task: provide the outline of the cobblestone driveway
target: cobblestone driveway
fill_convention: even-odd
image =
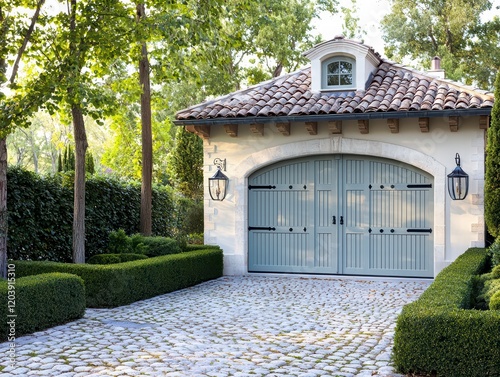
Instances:
[[[7,355],[9,343],[0,344],[0,365],[7,366],[0,374],[4,376],[200,376],[300,376],[304,377],[325,376],[396,376],[390,362],[395,320],[403,305],[415,300],[428,286],[430,282],[412,281],[380,281],[264,276],[225,277],[190,288],[114,309],[87,309],[84,319],[16,339],[16,366],[9,366]]]

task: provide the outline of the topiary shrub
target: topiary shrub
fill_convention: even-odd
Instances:
[[[494,267],[491,273],[492,278],[495,279],[500,279],[500,265],[495,267]]]
[[[118,230],[111,232],[109,235],[109,241],[106,254],[120,254],[124,253],[139,254],[144,254],[147,249],[143,242],[143,238],[145,238],[138,234],[129,237],[122,228]]]
[[[115,264],[104,265],[25,261],[15,261],[16,272],[19,276],[23,276],[51,272],[63,272],[70,273],[80,276],[84,281],[87,307],[115,307],[195,285],[202,282],[222,276],[223,268],[223,257],[221,249],[213,247],[207,250],[201,250]]]
[[[484,213],[485,221],[487,225],[489,233],[495,237],[500,237],[500,100],[500,71],[496,75],[495,90],[495,98],[497,99],[494,103],[492,108],[490,126],[487,132],[486,159],[485,163],[486,167],[485,175],[484,200]]]
[[[0,323],[0,340],[6,340],[13,341],[12,337],[17,337],[24,334],[28,334],[83,317],[85,310],[85,293],[83,280],[77,276],[65,273],[48,273],[17,278],[13,289],[9,285],[10,281],[0,281],[0,315],[3,319]],[[8,317],[9,312],[9,301],[15,300],[14,312],[17,317]],[[8,296],[14,292],[15,298]],[[15,275],[20,275],[17,270]]]
[[[177,254],[183,252],[178,242],[174,239],[163,237],[142,237],[141,242],[144,246],[146,255],[152,257],[173,254]]]
[[[500,366],[500,312],[495,310],[470,310],[474,301],[473,297],[476,280],[475,275],[484,273],[489,264],[489,258],[485,249],[469,249],[439,274],[429,288],[413,303],[405,305],[397,320],[393,352],[393,361],[398,371],[405,374],[468,377],[499,376]]]
[[[500,291],[497,291],[491,298],[489,304],[490,311],[491,310],[500,310]]]
[[[126,253],[121,253],[119,254],[103,254],[95,255],[88,259],[87,263],[92,264],[106,264],[121,263],[135,260],[148,259],[148,257],[142,254]]]
[[[493,244],[489,247],[488,252],[490,256],[492,265],[496,266],[500,265],[500,237],[498,238],[497,238]]]

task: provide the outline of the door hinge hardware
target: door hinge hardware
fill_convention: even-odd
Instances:
[[[343,225],[344,223],[343,216],[340,216],[340,225]]]
[[[266,186],[262,186],[250,185],[248,186],[249,190],[254,189],[276,189],[276,186],[270,186],[272,185]]]
[[[432,184],[409,184],[408,183],[407,188],[432,188]]]
[[[336,223],[336,216],[332,216],[332,224],[335,225]]]
[[[249,232],[251,230],[263,230],[274,231],[277,229],[274,227],[248,227]]]
[[[414,233],[432,233],[432,229],[430,228],[428,229],[407,229],[407,232]]]

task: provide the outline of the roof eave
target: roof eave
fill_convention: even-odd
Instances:
[[[280,116],[252,117],[211,118],[199,119],[181,119],[172,121],[177,126],[196,125],[212,125],[235,124],[249,124],[260,123],[283,122],[318,122],[344,120],[373,119],[389,119],[412,118],[429,118],[453,116],[478,116],[491,114],[492,108],[458,109],[415,111],[403,111],[381,112],[338,114],[302,115]]]

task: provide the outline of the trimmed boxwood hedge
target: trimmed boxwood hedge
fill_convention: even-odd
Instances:
[[[454,377],[473,377],[500,376],[500,311],[492,310],[486,311],[470,310],[474,302],[476,275],[484,273],[489,264],[489,259],[484,249],[473,248],[468,250],[440,273],[418,300],[405,306],[397,321],[393,352],[393,360],[398,372]]]
[[[13,312],[9,312],[9,300],[8,295],[9,291],[8,282],[4,280],[0,281],[0,319],[0,340],[7,340],[12,341],[19,336],[41,330],[83,317],[85,310],[85,294],[83,280],[77,276],[65,273],[49,273],[17,278],[10,292],[15,292],[15,304],[11,305],[17,318],[8,317]],[[13,318],[12,331],[9,323]],[[15,275],[20,275],[17,270]]]
[[[92,264],[109,264],[126,262],[130,261],[148,259],[148,257],[142,254],[128,253],[121,253],[115,254],[114,252],[109,254],[103,254],[95,255],[88,259],[87,263]]]
[[[20,276],[24,276],[56,271],[70,273],[80,276],[84,281],[87,307],[100,308],[122,306],[140,300],[192,286],[196,284],[222,276],[223,268],[223,257],[222,250],[215,245],[210,249],[194,251],[116,264],[103,265],[87,264],[71,264],[52,262],[28,261],[15,261],[16,273]]]

